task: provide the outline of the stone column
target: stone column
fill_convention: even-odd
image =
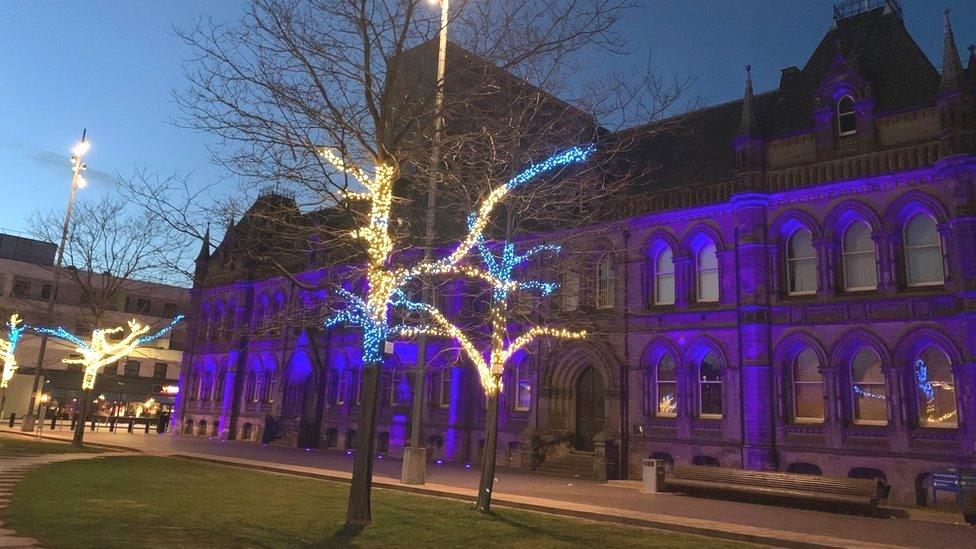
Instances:
[[[823,430],[828,447],[835,448],[841,448],[843,441],[844,416],[842,408],[847,400],[842,398],[842,386],[838,368],[830,365],[821,365],[820,371],[824,379],[826,389],[824,405],[825,419]]]
[[[881,232],[875,232],[871,235],[876,247],[877,263],[877,283],[879,292],[887,294],[891,294],[897,291],[898,283],[896,275],[897,271],[895,265],[897,254],[895,248],[895,238],[891,233]]]
[[[694,271],[693,258],[688,255],[674,255],[675,273],[675,306],[679,308],[684,308],[688,307],[691,299],[691,294],[694,287]]]
[[[970,466],[976,466],[976,362],[970,361],[965,363],[953,365],[953,373],[956,387],[959,424],[960,444],[962,456],[969,461]]]
[[[733,270],[722,274],[738,289],[731,302],[739,304],[739,356],[737,365],[729,364],[723,385],[728,383],[730,397],[741,393],[741,398],[726,403],[726,436],[737,435],[742,442],[742,467],[749,469],[775,469],[777,464],[775,448],[775,401],[773,391],[773,377],[770,350],[769,315],[769,297],[772,292],[767,252],[766,196],[749,194],[736,196],[732,200],[735,211],[735,251],[738,261]],[[742,419],[740,431],[739,413]]]
[[[830,238],[821,238],[813,240],[813,244],[817,251],[818,279],[818,296],[822,298],[832,297],[837,294],[836,281],[838,279],[837,272],[837,246]]]
[[[888,424],[889,438],[892,450],[907,453],[909,444],[909,436],[905,405],[904,379],[900,370],[892,365],[886,365],[883,369],[886,380],[886,384],[888,392],[888,406],[889,420]]]

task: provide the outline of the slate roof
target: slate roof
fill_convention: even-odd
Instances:
[[[767,138],[813,129],[813,99],[838,51],[838,47],[849,64],[871,84],[876,114],[919,107],[931,103],[939,89],[939,73],[909,33],[899,16],[879,8],[837,21],[836,26],[828,31],[802,69],[786,70],[778,89],[755,96],[755,112],[761,134]],[[742,101],[738,100],[699,110],[661,122],[620,132],[620,138],[634,139],[635,144],[626,157],[626,162],[647,162],[655,170],[645,177],[638,178],[632,186],[632,192],[640,194],[730,180],[735,170],[735,157],[732,145],[741,121]]]

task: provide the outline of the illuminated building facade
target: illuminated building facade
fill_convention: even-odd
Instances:
[[[641,459],[652,456],[678,463],[887,478],[895,501],[908,502],[926,498],[935,467],[976,466],[976,121],[976,55],[963,67],[947,20],[941,71],[925,56],[906,30],[895,1],[872,1],[849,13],[841,13],[803,68],[784,68],[778,89],[755,95],[748,77],[744,99],[690,113],[675,121],[686,132],[652,132],[627,158],[660,166],[632,189],[633,216],[607,224],[602,236],[586,242],[594,258],[565,277],[552,305],[566,315],[585,315],[601,335],[553,345],[520,361],[505,374],[499,445],[499,464],[597,477],[639,477]],[[184,362],[182,432],[304,446],[352,447],[358,409],[359,335],[349,330],[255,329],[289,306],[314,307],[316,298],[283,277],[240,281],[221,274],[226,238],[211,258],[208,245],[199,258],[190,349]],[[485,404],[474,370],[451,364],[450,343],[433,339],[425,397],[424,438],[434,459],[478,462]],[[408,438],[414,346],[399,342],[383,376],[378,449],[396,455]],[[447,316],[471,305],[455,299],[442,299]],[[253,207],[287,198],[266,195]]]

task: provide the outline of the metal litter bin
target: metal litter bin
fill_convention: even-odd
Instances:
[[[642,491],[650,493],[654,493],[663,492],[665,488],[665,464],[664,460],[654,459],[643,459],[643,484]]]
[[[976,470],[960,470],[960,500],[961,508],[965,521],[971,525],[976,526]]]

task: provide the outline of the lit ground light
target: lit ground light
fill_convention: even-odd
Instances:
[[[566,546],[612,547],[745,547],[741,544],[664,531],[604,524],[499,508],[490,517],[477,513],[469,503],[381,490],[374,490],[374,526],[359,532],[342,531],[348,487],[343,484],[250,471],[177,459],[142,457],[109,457],[89,462],[66,462],[48,466],[33,472],[16,488],[12,502],[2,515],[7,526],[52,547],[286,547],[298,546],[469,547],[499,546],[532,548]]]

